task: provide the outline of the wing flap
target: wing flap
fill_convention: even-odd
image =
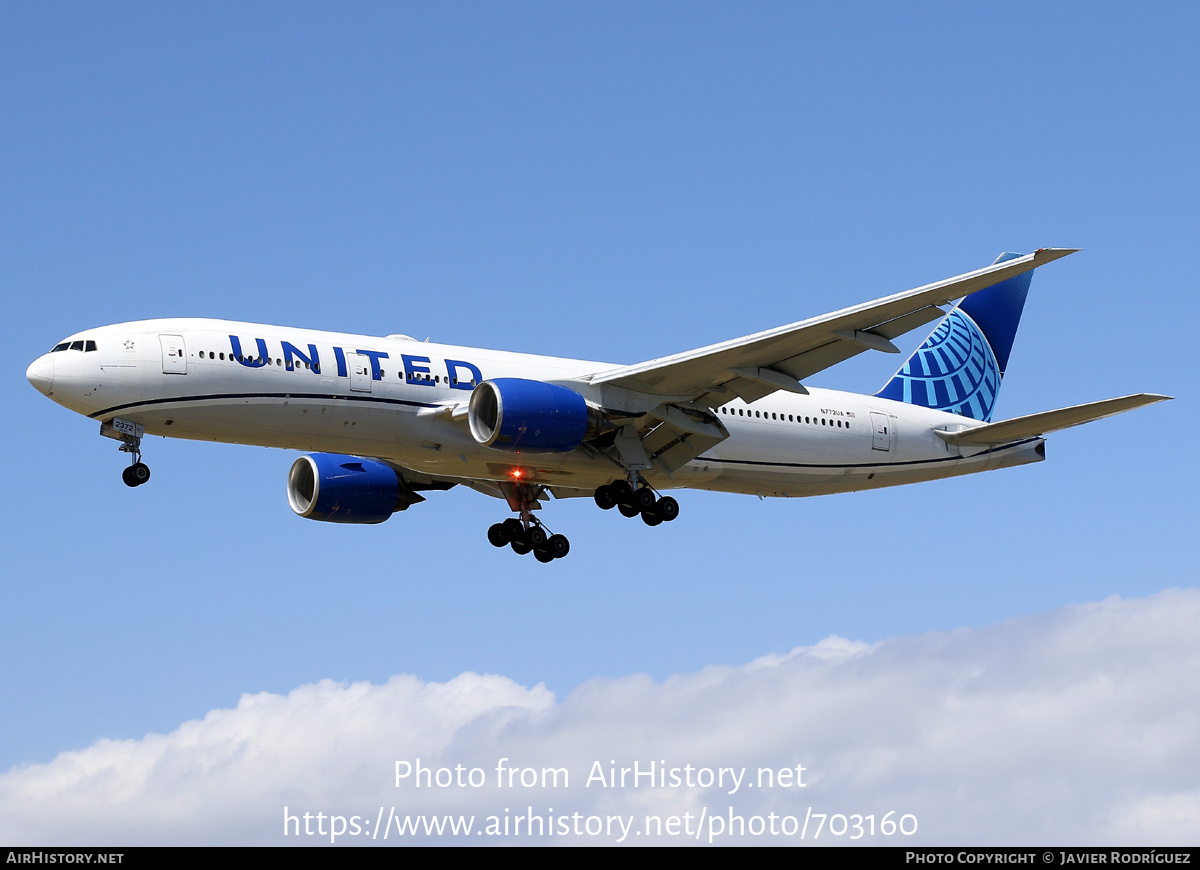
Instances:
[[[706,415],[694,409],[689,413],[678,407],[661,405],[643,418],[644,423],[637,428],[636,435],[639,442],[637,450],[639,459],[644,459],[647,468],[658,468],[668,475],[727,438],[729,434],[717,415],[707,414],[708,420],[697,419]],[[628,461],[614,438],[614,443],[602,445],[594,443],[594,448],[607,455],[618,465]]]
[[[1172,397],[1155,394],[1137,394],[1128,396],[1098,401],[1020,417],[956,431],[934,429],[934,433],[952,446],[989,446],[1009,443],[1090,422],[1144,406],[1171,399]]]

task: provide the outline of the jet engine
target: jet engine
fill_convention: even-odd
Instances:
[[[297,459],[291,467],[288,478],[288,497],[291,508],[300,517],[329,522],[368,524],[383,522],[396,512],[423,498],[409,490],[395,470],[381,462],[347,455],[327,454],[308,454]]]
[[[472,435],[479,444],[507,451],[537,453],[571,452],[585,440],[599,433],[606,423],[601,413],[588,405],[583,396],[569,388],[539,381],[514,378],[498,378],[483,382],[473,390],[470,400],[468,420]]]

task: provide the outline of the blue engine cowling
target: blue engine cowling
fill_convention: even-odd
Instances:
[[[299,516],[321,521],[366,524],[384,522],[394,512],[407,506],[400,497],[404,491],[397,473],[385,463],[353,456],[332,454],[308,454],[297,459],[292,465],[288,479],[288,497],[291,508]]]
[[[603,422],[601,415],[589,406],[580,394],[568,388],[538,381],[514,378],[498,378],[482,382],[472,393],[469,405],[469,424],[472,435],[478,443],[501,450],[534,453],[570,452],[598,431]]]

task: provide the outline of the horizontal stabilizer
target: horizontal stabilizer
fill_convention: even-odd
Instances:
[[[1138,394],[1129,396],[1098,401],[1020,417],[956,431],[944,430],[934,430],[935,434],[951,445],[1000,445],[1079,425],[1147,405],[1171,399],[1172,397],[1154,394]]]

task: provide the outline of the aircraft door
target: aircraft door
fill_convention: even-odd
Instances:
[[[178,335],[160,335],[160,341],[162,356],[163,373],[174,374],[187,374],[187,367],[186,349],[183,337]]]
[[[349,367],[351,380],[351,391],[371,393],[372,389],[372,368],[369,358],[363,354],[353,353],[347,353],[347,362]]]
[[[872,433],[872,449],[884,451],[889,451],[892,439],[891,422],[886,414],[871,411]]]

